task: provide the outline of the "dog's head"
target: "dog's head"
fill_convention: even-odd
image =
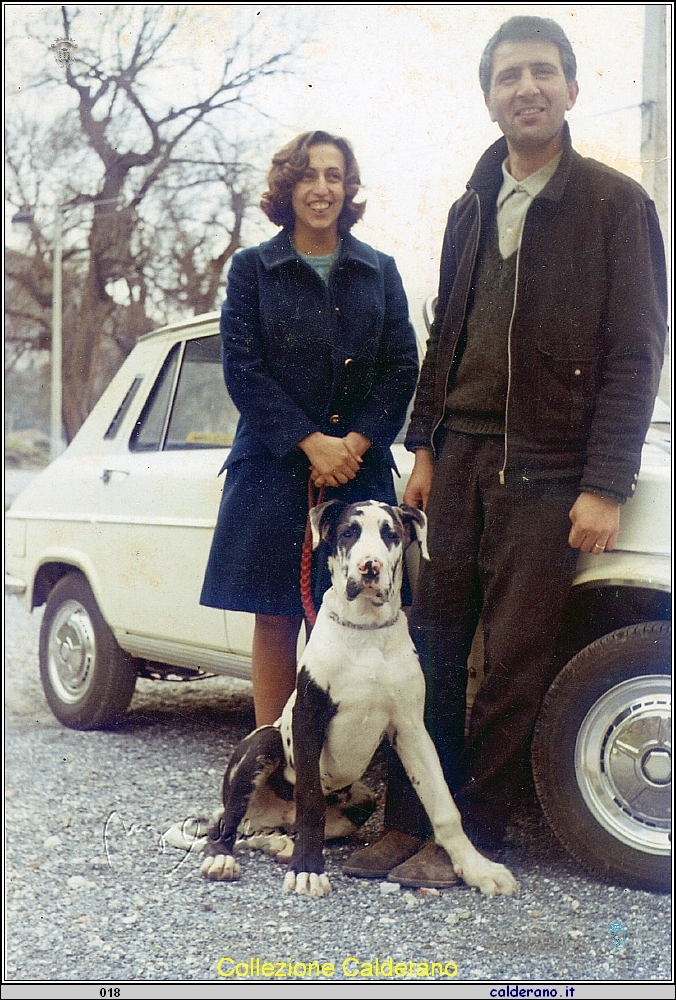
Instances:
[[[413,539],[420,541],[423,557],[429,558],[426,541],[426,518],[424,513],[407,505],[395,507],[374,500],[350,504],[335,499],[319,505],[310,511],[310,518],[314,549],[324,540],[329,547],[329,565],[334,589],[351,601],[362,596],[376,606],[387,603],[399,594],[402,580],[404,551]]]

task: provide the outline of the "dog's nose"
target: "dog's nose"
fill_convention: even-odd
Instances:
[[[382,569],[382,563],[376,559],[367,559],[358,564],[358,569],[361,575],[378,576]]]

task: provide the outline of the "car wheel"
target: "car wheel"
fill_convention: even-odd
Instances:
[[[59,580],[49,594],[41,628],[39,652],[41,680],[50,708],[61,723],[74,729],[91,729],[102,728],[117,720],[128,707],[135,687],[136,675],[132,658],[119,647],[101,613],[85,578],[80,572],[73,572]]]
[[[667,622],[650,622],[623,628],[602,637],[579,652],[561,671],[547,694],[539,716],[532,748],[532,763],[537,794],[550,825],[566,849],[586,867],[624,885],[655,890],[669,889],[671,865],[671,706],[670,681],[671,625]]]

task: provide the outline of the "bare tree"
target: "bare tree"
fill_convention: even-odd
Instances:
[[[153,216],[162,221],[145,234],[147,246],[146,254],[153,261],[146,274],[153,296],[180,312],[188,311],[198,314],[214,309],[219,297],[225,267],[234,253],[242,244],[242,231],[247,211],[254,199],[254,192],[262,179],[255,168],[243,160],[241,149],[226,148],[219,136],[209,138],[208,148],[200,150],[201,157],[182,160],[172,171],[157,182],[153,194]]]
[[[243,219],[251,202],[252,168],[243,160],[241,148],[223,141],[236,112],[246,107],[251,90],[264,78],[283,71],[288,51],[258,57],[245,30],[222,51],[222,70],[215,86],[179,107],[166,107],[151,80],[186,8],[157,5],[134,7],[135,19],[129,22],[129,5],[109,10],[98,46],[79,45],[73,62],[43,74],[35,83],[47,93],[56,86],[70,88],[73,107],[49,128],[49,168],[39,161],[38,149],[45,153],[44,127],[32,126],[8,137],[8,192],[17,206],[46,204],[45,178],[61,174],[60,199],[65,208],[64,273],[67,277],[70,321],[64,325],[64,420],[68,439],[77,431],[101,391],[101,370],[124,358],[140,333],[147,332],[166,309],[204,311],[214,307],[227,262],[241,244]],[[14,326],[44,343],[51,290],[49,226],[33,211],[29,251],[10,262]],[[80,10],[61,7],[63,36],[75,38]]]

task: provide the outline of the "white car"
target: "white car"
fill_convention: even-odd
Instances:
[[[238,415],[224,388],[217,314],[209,314],[142,337],[65,453],[41,473],[15,501],[6,516],[6,591],[17,594],[29,610],[46,603],[40,638],[40,671],[46,697],[56,717],[65,725],[85,729],[105,726],[123,714],[131,699],[137,677],[197,676],[204,671],[249,678],[253,617],[199,606],[199,596],[223,483],[219,473],[233,439]],[[534,742],[533,762],[537,791],[548,819],[567,848],[583,863],[629,884],[659,889],[668,882],[670,863],[671,752],[669,674],[670,670],[670,449],[666,406],[648,435],[637,492],[623,512],[622,529],[615,551],[599,557],[581,556],[561,641],[561,671],[544,704]],[[400,496],[413,460],[400,443],[393,447],[402,479],[396,481]]]

